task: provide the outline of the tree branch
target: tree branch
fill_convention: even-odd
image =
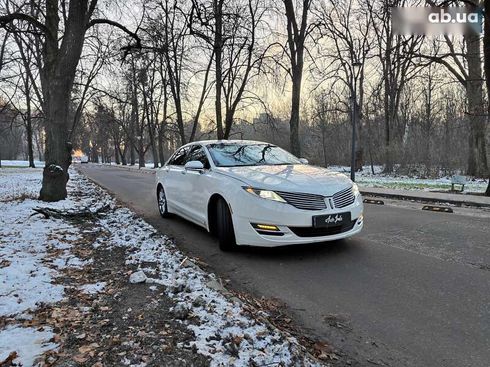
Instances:
[[[114,21],[107,19],[92,19],[87,25],[87,29],[98,24],[107,24],[117,28],[121,30],[130,36],[136,41],[136,45],[130,45],[122,48],[123,50],[127,50],[135,48],[141,49],[142,48],[141,41],[140,37],[134,32],[131,31],[123,25],[115,21]]]
[[[12,13],[6,15],[0,16],[0,27],[4,28],[10,23],[16,20],[25,21],[37,28],[51,38],[53,36],[47,27],[42,23],[33,17],[29,15],[22,13]]]

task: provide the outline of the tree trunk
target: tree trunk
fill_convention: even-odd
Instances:
[[[364,151],[362,145],[361,129],[360,118],[360,108],[359,103],[358,105],[356,100],[357,107],[356,105],[355,117],[356,125],[355,123],[356,133],[356,139],[355,160],[354,169],[356,172],[361,171],[363,170],[364,160]]]
[[[68,169],[71,163],[71,153],[72,147],[70,142],[68,142],[68,130],[67,126],[68,118],[68,108],[70,101],[69,97],[70,93],[66,92],[63,96],[62,93],[52,93],[59,96],[54,96],[47,101],[46,132],[45,166],[43,170],[43,176],[42,187],[40,193],[40,199],[44,201],[57,201],[65,199],[67,195],[66,185],[69,179]]]
[[[468,167],[467,173],[472,176],[487,177],[488,173],[488,169],[486,151],[485,131],[487,118],[485,114],[482,77],[480,44],[480,34],[471,34],[466,36],[467,46],[468,77],[467,86],[469,125],[470,123]]]
[[[384,173],[393,173],[393,167],[392,144],[391,127],[393,126],[392,111],[391,109],[392,105],[392,98],[391,87],[392,89],[390,74],[392,65],[391,62],[391,48],[393,39],[393,35],[391,32],[387,35],[386,48],[384,52],[385,60],[383,67],[384,91],[384,104],[385,126],[385,162]]]
[[[161,166],[163,166],[165,162],[164,149],[164,128],[162,125],[158,130],[158,153]]]
[[[135,154],[137,150],[136,148],[135,139],[138,139],[136,128],[138,125],[138,101],[136,81],[136,72],[133,64],[133,70],[132,68],[133,73],[131,83],[131,108],[130,125],[130,129],[132,136],[128,137],[131,145],[130,158],[131,165],[135,165]],[[141,135],[137,141],[139,146],[143,138]],[[138,155],[140,152],[138,150]]]
[[[225,124],[224,139],[228,139],[230,135],[233,123],[234,113],[235,112],[227,111],[225,114]]]
[[[71,156],[72,144],[68,141],[69,133],[69,124],[68,119],[71,91],[75,73],[76,65],[73,69],[73,73],[65,72],[58,73],[58,66],[55,62],[51,67],[54,69],[48,71],[45,79],[43,88],[44,96],[45,131],[46,135],[45,139],[45,166],[43,170],[43,176],[42,187],[40,193],[40,199],[44,201],[57,201],[65,199],[67,195],[66,185],[69,179],[69,175],[68,170],[72,160]]]
[[[136,157],[136,153],[134,145],[132,141],[130,141],[130,165],[133,166],[135,165]]]
[[[44,160],[44,156],[43,152],[42,143],[40,140],[42,139],[42,133],[44,130],[44,121],[43,119],[41,123],[38,123],[36,134],[35,136],[36,148],[39,160],[42,161]]]
[[[152,150],[153,159],[154,167],[152,168],[158,168],[159,166],[159,157],[157,147],[156,140],[154,136],[154,129],[151,127],[149,127],[150,137],[150,142]]]
[[[223,0],[214,0],[215,19],[216,25],[214,44],[215,58],[215,89],[216,93],[215,102],[216,115],[217,139],[223,139],[224,135],[222,121],[221,95],[222,87],[222,49],[223,45],[222,24],[222,10]]]
[[[321,131],[322,149],[322,150],[324,162],[324,167],[326,167],[328,166],[328,162],[327,157],[328,157],[327,153],[326,134],[326,126],[325,126],[323,121],[321,122],[322,126],[320,127]]]
[[[486,124],[490,119],[490,0],[484,0],[484,35],[483,39],[484,59],[484,66],[486,86],[487,96],[487,119]],[[488,173],[487,176],[489,178],[489,182],[485,194],[486,196],[490,196],[490,173]]]
[[[33,139],[32,122],[31,99],[29,87],[29,82],[27,76],[25,80],[26,106],[26,127],[27,143],[28,153],[29,167],[35,168],[33,150]]]
[[[120,142],[117,146],[117,149],[119,153],[121,160],[121,164],[124,166],[128,165],[127,164],[126,154],[127,152],[127,147],[125,144],[124,150],[121,150]]]
[[[299,65],[293,68],[292,77],[292,96],[291,105],[290,128],[290,145],[291,153],[299,157],[301,156],[301,149],[299,137],[300,106],[301,87],[302,81],[302,64],[300,67]]]
[[[140,150],[138,152],[139,168],[141,168],[145,167],[145,155],[144,148],[141,144],[140,146]]]
[[[90,161],[94,163],[99,163],[99,162],[98,146],[94,145],[91,149],[90,156]]]
[[[392,124],[391,119],[391,115],[389,109],[389,97],[385,91],[385,129],[385,162],[384,173],[389,173],[393,172],[392,152],[391,141],[391,131],[390,127]],[[386,81],[385,83],[385,89],[386,87]]]
[[[184,121],[183,115],[180,86],[179,82],[173,75],[178,71],[172,71],[169,76],[169,83],[171,91],[175,106],[176,120],[179,136],[181,141],[181,145],[185,145],[186,141]],[[166,59],[167,61],[167,68],[171,68],[172,65],[168,55]],[[166,112],[164,115],[164,120],[166,117]],[[166,92],[165,97],[166,99]]]
[[[116,165],[119,165],[120,163],[120,156],[118,148],[118,143],[115,142],[114,145],[114,149],[115,161]]]
[[[33,146],[32,135],[33,137],[32,130],[32,119],[30,115],[30,113],[28,113],[27,118],[27,127],[26,125],[27,135],[28,155],[29,163],[29,167],[34,168],[35,168],[34,158],[33,151]]]

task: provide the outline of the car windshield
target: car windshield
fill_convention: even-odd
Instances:
[[[207,146],[215,165],[219,167],[249,166],[268,165],[284,165],[301,164],[300,160],[297,157],[278,147],[270,144],[254,144],[232,143],[215,143]]]

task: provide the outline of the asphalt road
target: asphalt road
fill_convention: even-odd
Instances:
[[[178,218],[162,219],[158,214],[155,197],[154,176],[147,173],[85,164],[81,169],[86,175],[113,193],[162,232],[176,239],[177,244],[184,251],[205,261],[218,275],[231,280],[231,286],[261,296],[278,298],[287,303],[295,320],[312,334],[328,341],[360,365],[486,367],[490,366],[490,217],[427,212],[411,207],[366,205],[364,231],[356,237],[339,242],[271,249],[246,248],[236,253],[221,253],[216,242],[205,230]]]

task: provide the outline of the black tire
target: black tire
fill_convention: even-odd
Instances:
[[[236,249],[236,242],[232,219],[230,210],[228,205],[224,199],[220,199],[217,201],[216,214],[216,230],[219,243],[219,246],[222,251],[230,251]]]
[[[157,192],[157,201],[159,212],[162,218],[166,218],[170,216],[170,214],[168,211],[168,209],[166,197],[164,188],[161,186],[159,186]]]

